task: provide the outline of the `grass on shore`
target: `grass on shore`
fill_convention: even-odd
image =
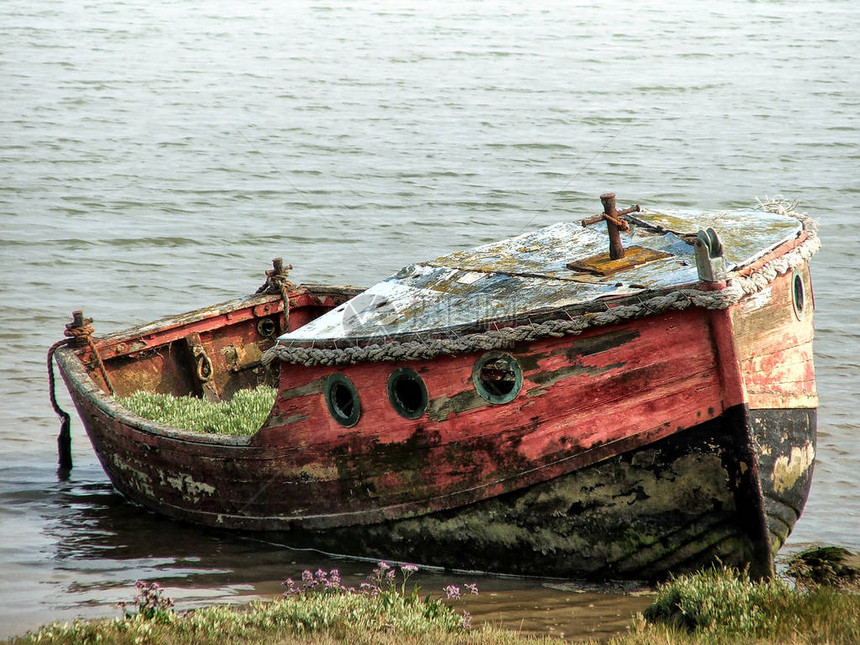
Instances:
[[[217,606],[177,614],[157,584],[138,583],[137,613],[126,611],[123,618],[50,625],[8,642],[14,645],[45,643],[68,645],[99,642],[119,644],[150,643],[156,645],[277,644],[320,643],[324,644],[443,645],[482,643],[493,645],[556,644],[564,642],[554,638],[530,636],[490,626],[471,628],[469,614],[455,610],[445,599],[419,596],[417,586],[407,592],[406,582],[412,569],[401,567],[403,582],[394,583],[394,570],[383,563],[359,589],[343,586],[336,571],[304,574],[301,583],[286,580],[287,591],[281,599],[236,608]],[[816,584],[809,578],[796,587],[781,579],[759,582],[751,581],[746,573],[733,570],[710,570],[673,579],[659,587],[656,601],[642,614],[635,616],[627,634],[609,640],[610,645],[734,645],[753,643],[760,645],[855,645],[860,642],[860,595],[831,586]],[[459,597],[459,587],[445,588],[449,599]],[[855,590],[856,575],[847,588]]]
[[[860,643],[860,595],[828,586],[812,586],[804,590],[778,578],[768,581],[754,582],[743,572],[728,569],[705,571],[697,574],[679,577],[661,586],[656,601],[641,615],[636,617],[627,635],[612,641],[613,645],[649,645],[657,643],[668,645],[696,645],[700,644],[729,645],[752,643],[764,645],[853,645]]]
[[[126,610],[123,602],[124,617],[111,620],[76,621],[71,624],[54,624],[10,641],[14,645],[37,643],[72,645],[87,643],[178,645],[264,644],[271,645],[309,643],[335,644],[340,643],[402,645],[493,643],[515,645],[526,642],[542,645],[559,642],[548,638],[523,639],[516,633],[490,627],[471,629],[469,612],[458,612],[447,602],[459,598],[460,588],[451,584],[445,590],[448,599],[420,597],[417,585],[407,592],[407,581],[417,567],[406,565],[400,567],[402,579],[396,582],[396,570],[382,562],[359,588],[343,586],[338,571],[305,571],[299,583],[289,579],[284,582],[287,590],[281,599],[238,607],[216,606],[180,613],[173,612],[173,602],[156,583],[137,582],[136,612]],[[473,593],[477,593],[476,585],[466,585]]]
[[[139,391],[127,397],[118,397],[117,402],[142,417],[178,428],[199,432],[239,436],[253,435],[261,426],[272,409],[275,400],[276,389],[262,384],[254,389],[236,391],[231,400],[212,404],[198,397],[188,396],[175,397],[169,394],[161,394]]]
[[[161,645],[283,644],[304,643],[344,643],[392,645],[417,644],[493,643],[512,644],[524,642],[500,630],[486,629],[467,630],[460,623],[460,616],[448,607],[434,615],[423,602],[409,603],[381,597],[338,595],[310,599],[286,598],[268,602],[258,602],[242,608],[210,607],[183,614],[167,614],[150,620],[140,614],[108,621],[91,621],[45,627],[37,632],[11,642],[17,645],[25,643],[48,643],[68,645],[99,642],[126,645],[149,643]],[[530,642],[539,643],[552,641],[536,640]]]

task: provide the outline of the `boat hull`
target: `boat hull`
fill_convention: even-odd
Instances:
[[[728,566],[749,567],[752,574],[767,574],[771,556],[784,541],[804,505],[811,480],[811,467],[801,468],[797,460],[798,446],[808,454],[815,441],[815,410],[758,410],[754,416],[757,428],[778,423],[781,440],[758,465],[756,478],[744,476],[743,468],[750,458],[744,442],[747,434],[742,422],[749,412],[743,407],[664,439],[540,484],[456,509],[403,520],[322,532],[305,532],[287,537],[291,542],[339,552],[427,563],[453,569],[481,569],[506,573],[601,579],[619,578],[656,579],[670,572],[694,570],[718,562]],[[766,536],[762,536],[759,483],[767,515]]]
[[[58,364],[101,463],[116,489],[131,501],[174,518],[208,526],[249,531],[284,531],[291,543],[342,553],[412,561],[453,568],[523,574],[597,578],[654,578],[715,563],[748,568],[755,577],[773,574],[773,557],[799,515],[808,493],[815,451],[816,396],[812,363],[812,311],[791,303],[798,277],[789,273],[773,280],[766,297],[745,298],[727,310],[690,309],[664,312],[563,337],[549,337],[493,350],[514,358],[521,369],[521,391],[502,403],[475,393],[475,366],[488,355],[485,351],[421,360],[339,366],[281,364],[279,394],[267,423],[252,437],[226,438],[179,430],[133,416],[106,393],[85,347],[58,350]],[[385,396],[386,380],[399,369],[421,375],[429,393],[423,413],[411,418],[393,410]],[[217,362],[222,355],[260,355],[248,339],[259,325],[251,315],[233,340],[217,337],[216,323],[193,340]],[[331,415],[323,389],[333,374],[356,384],[362,412],[347,424]],[[129,344],[115,339],[99,347],[103,358]],[[799,273],[802,286],[812,293],[806,266]],[[105,359],[108,376],[122,373]],[[225,318],[235,322],[245,316],[230,312]],[[116,364],[128,372],[129,359]]]
[[[406,561],[455,569],[596,579],[620,578],[653,579],[719,562],[727,566],[748,567],[753,575],[769,575],[773,555],[783,543],[800,514],[810,489],[815,441],[815,409],[755,410],[740,405],[717,417],[649,444],[599,461],[556,478],[476,502],[412,517],[314,530],[282,516],[251,517],[233,513],[205,512],[198,503],[209,489],[240,490],[250,465],[248,447],[235,445],[233,458],[223,446],[188,446],[200,461],[216,458],[223,473],[221,481],[204,480],[199,468],[192,478],[189,467],[147,467],[159,454],[162,447],[110,422],[84,399],[75,401],[100,460],[116,489],[131,501],[175,519],[219,528],[283,532],[286,543],[337,553]],[[275,508],[267,483],[255,479],[249,487]],[[235,468],[225,466],[232,459]]]
[[[758,468],[764,513],[766,518],[771,552],[775,553],[785,541],[801,514],[808,496],[812,480],[816,447],[817,410],[806,408],[789,409],[760,409],[749,412]]]

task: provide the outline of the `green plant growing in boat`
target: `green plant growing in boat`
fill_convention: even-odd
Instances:
[[[199,432],[236,436],[245,436],[253,434],[260,428],[274,405],[276,389],[262,384],[254,389],[240,390],[235,393],[231,400],[215,403],[211,403],[194,396],[177,396],[139,391],[127,397],[121,397],[117,399],[120,404],[142,417],[178,428]]]

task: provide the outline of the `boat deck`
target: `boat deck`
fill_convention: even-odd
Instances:
[[[801,221],[788,215],[748,209],[719,212],[689,211],[644,211],[630,219],[630,231],[621,235],[627,253],[621,260],[608,260],[606,227],[601,224],[587,227],[577,223],[557,223],[537,231],[408,266],[343,305],[295,331],[279,337],[281,343],[370,339],[462,329],[480,323],[504,325],[507,320],[521,320],[529,315],[606,298],[624,296],[697,283],[698,277],[692,242],[698,230],[714,227],[724,244],[727,271],[737,270],[802,231]]]

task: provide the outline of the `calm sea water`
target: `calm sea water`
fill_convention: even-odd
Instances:
[[[613,190],[622,204],[733,208],[780,192],[820,222],[824,248],[813,263],[817,310],[816,364],[821,398],[818,458],[811,497],[788,548],[812,542],[838,543],[860,551],[857,400],[860,393],[860,309],[856,202],[860,197],[859,4],[853,0],[739,1],[680,3],[667,0],[600,2],[336,0],[245,3],[189,0],[4,0],[0,5],[0,622],[0,637],[75,616],[118,615],[114,602],[130,599],[135,579],[161,580],[182,607],[279,592],[278,581],[307,567],[338,567],[356,575],[370,566],[175,524],[128,506],[110,489],[76,417],[73,423],[75,469],[68,481],[56,478],[56,420],[48,403],[45,353],[74,309],[83,309],[101,333],[252,292],[276,255],[294,265],[295,280],[368,285],[410,262],[600,211],[598,194]],[[478,579],[487,592],[472,613],[537,630],[615,630],[638,605],[611,594],[575,594],[555,581]],[[421,580],[425,589],[463,578],[434,573]]]

